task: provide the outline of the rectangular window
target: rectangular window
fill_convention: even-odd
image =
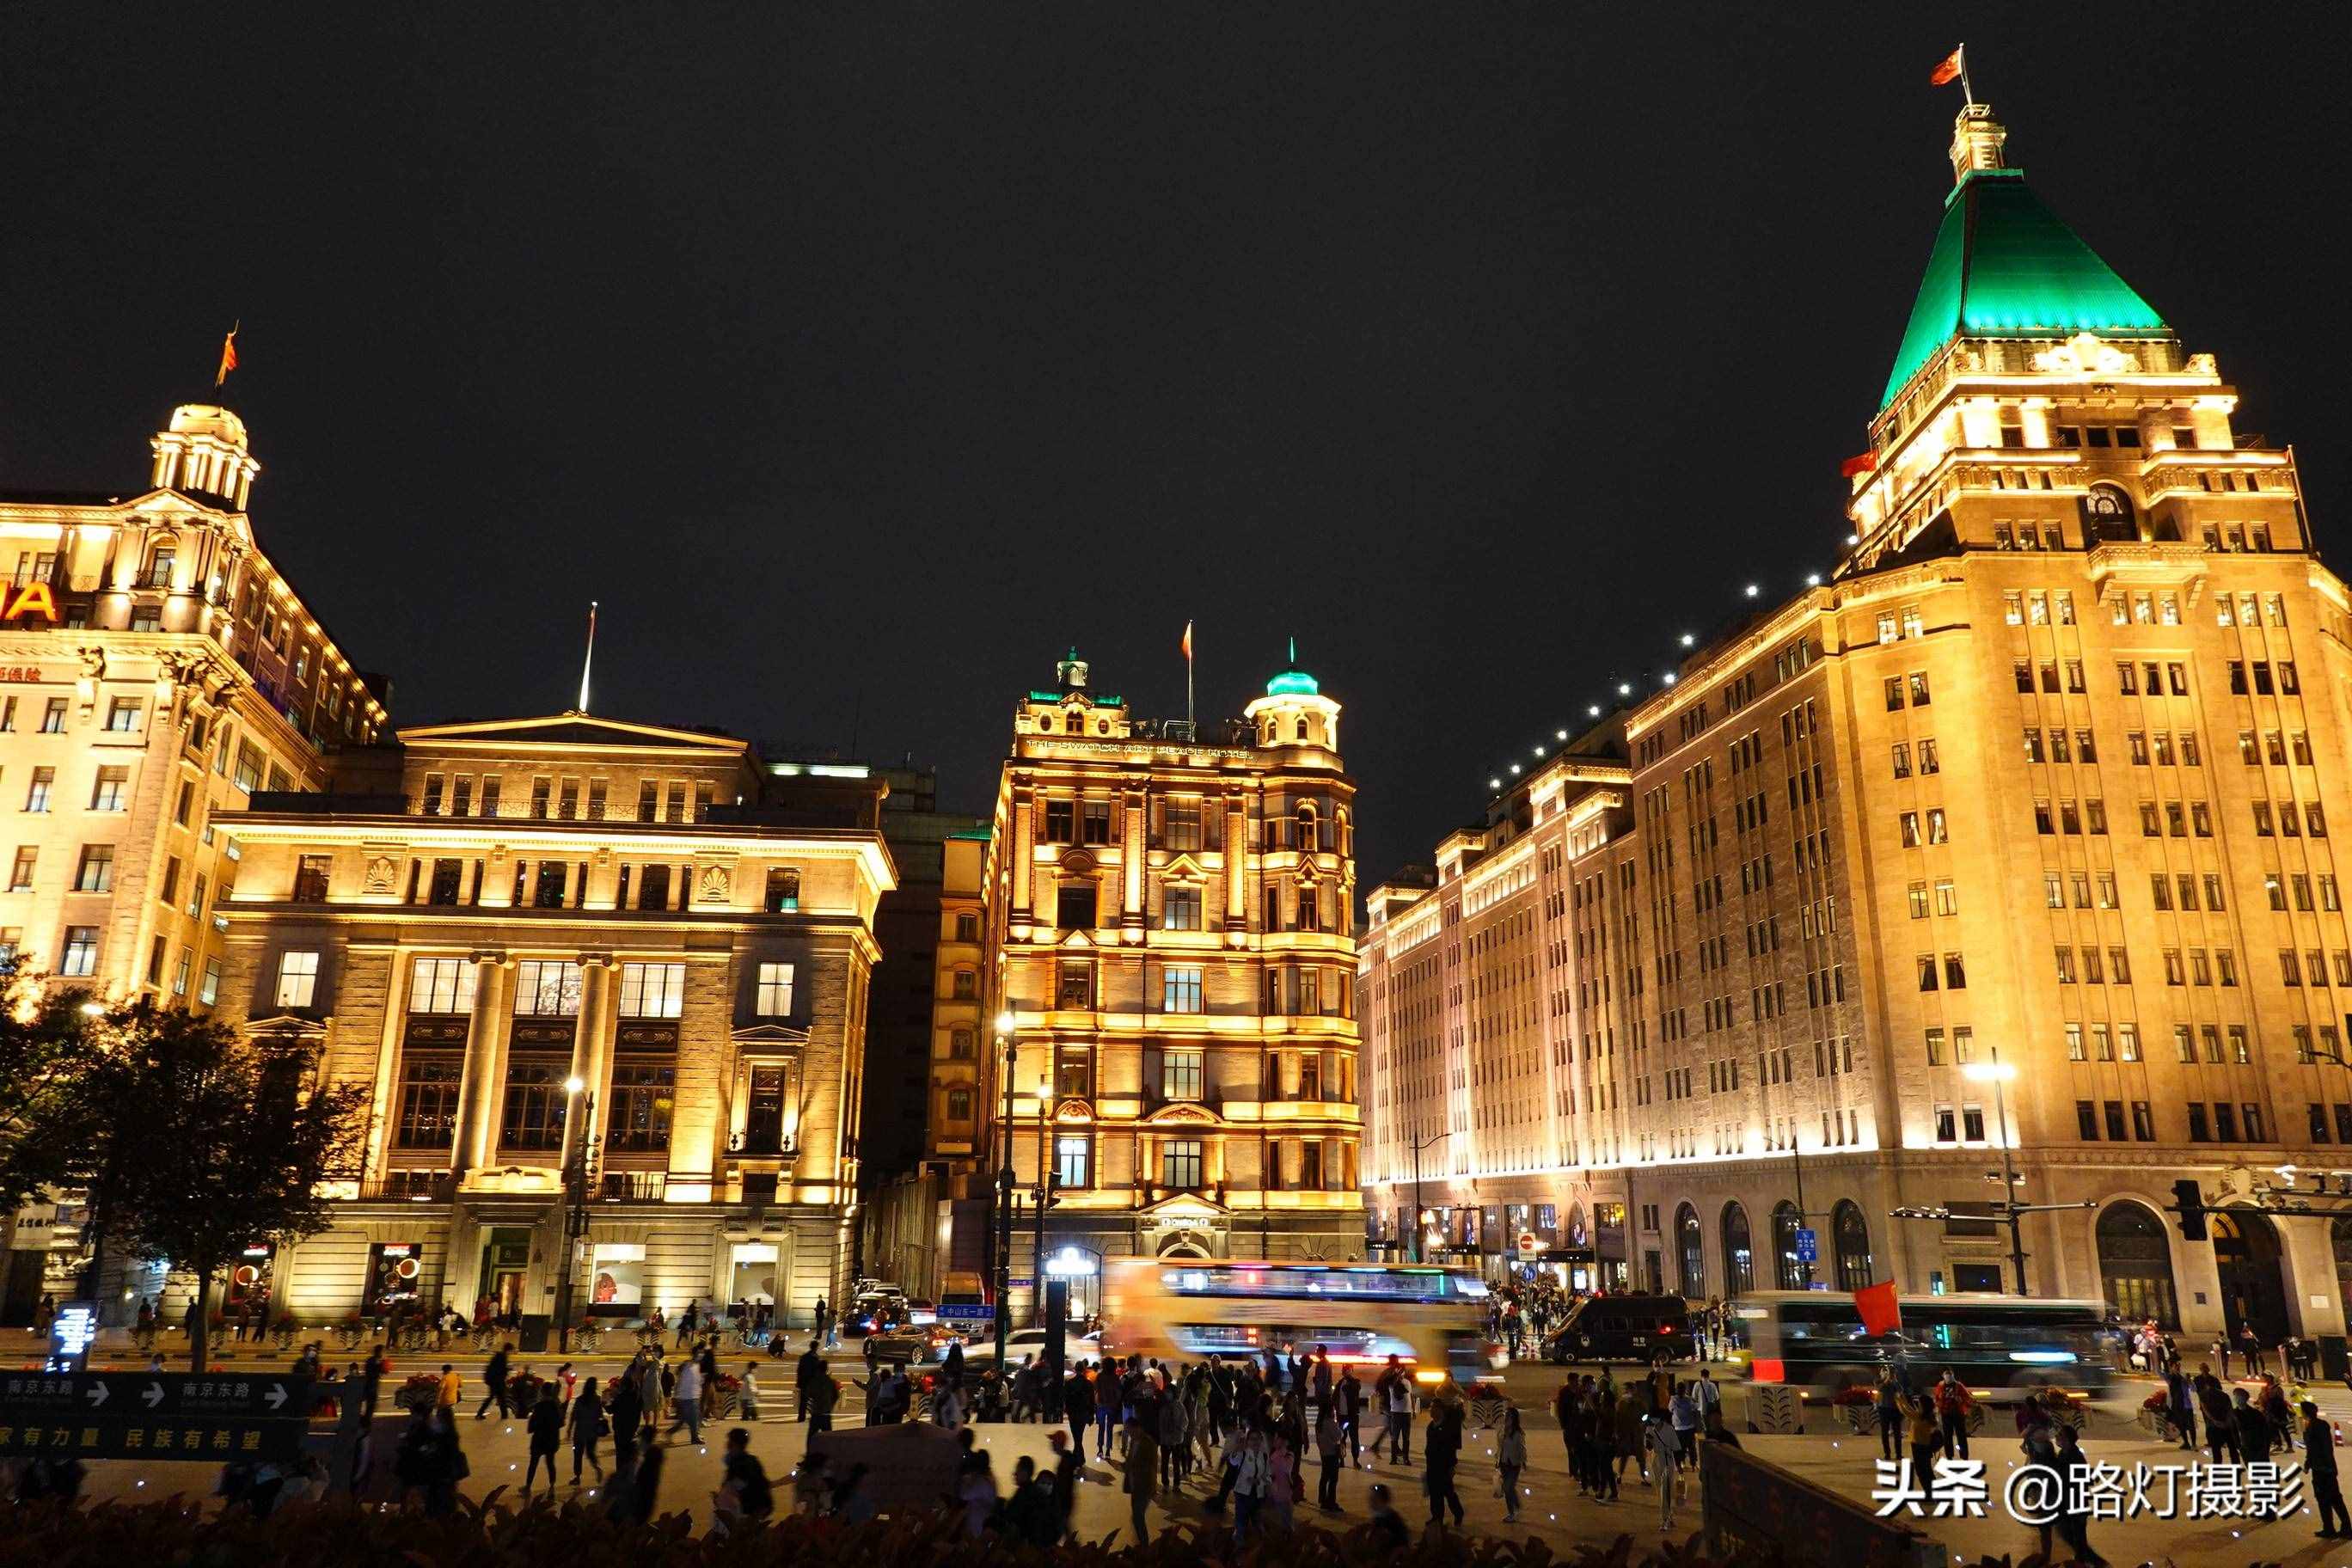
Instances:
[[[684,963],[631,963],[622,965],[619,1014],[625,1018],[674,1019],[681,1016],[685,966]]]
[[[1080,828],[1080,842],[1090,845],[1108,845],[1111,843],[1112,806],[1108,801],[1089,800],[1083,803]]]
[[[1935,1108],[1934,1113],[1936,1142],[1950,1143],[1957,1141],[1957,1126],[1955,1108],[1948,1105],[1939,1105]]]
[[[1176,1139],[1166,1142],[1161,1148],[1161,1184],[1170,1188],[1196,1189],[1202,1185],[1202,1163],[1203,1143],[1199,1140]]]
[[[462,1063],[453,1056],[416,1054],[404,1057],[396,1145],[402,1149],[443,1150],[452,1148],[458,1114],[458,1098],[462,1077]]]
[[[1171,851],[1201,851],[1204,847],[1202,837],[1202,805],[1198,799],[1169,799],[1164,805],[1164,847]]]
[[[476,967],[469,960],[454,957],[430,958],[421,957],[412,960],[411,987],[406,1008],[410,1014],[453,1016],[473,1011]]]
[[[1061,844],[1073,842],[1076,837],[1076,802],[1067,799],[1050,799],[1045,803],[1044,832],[1041,842]]]
[[[2083,1141],[2089,1142],[2099,1141],[2099,1122],[2095,1102],[2088,1100],[2078,1100],[2076,1103],[2078,1121],[2078,1137]]]
[[[1169,966],[1163,972],[1162,1012],[1175,1014],[1197,1014],[1202,1012],[1202,970],[1196,966]]]
[[[216,957],[208,957],[205,962],[198,1000],[201,1005],[209,1006],[216,1003],[222,976],[221,961]]]
[[[788,868],[770,868],[766,873],[763,908],[769,912],[797,912],[803,886],[799,869]]]
[[[562,1146],[563,1124],[569,1099],[562,1085],[567,1070],[565,1063],[513,1058],[509,1061],[502,1112],[500,1136],[503,1148],[522,1151],[555,1151]]]
[[[127,788],[129,769],[125,766],[107,766],[98,769],[90,802],[90,810],[111,812],[121,811],[127,808]]]
[[[517,1016],[540,1017],[575,1017],[580,1010],[583,970],[577,962],[526,960],[517,963],[513,1010]]]
[[[307,1008],[313,1005],[320,955],[315,951],[289,951],[280,954],[275,1005],[288,1008]]]
[[[110,700],[104,728],[110,732],[129,732],[137,730],[142,706],[141,699],[127,697],[116,697]]]
[[[1983,1108],[1979,1105],[1967,1105],[1962,1108],[1962,1133],[1964,1142],[1981,1142],[1986,1141],[1986,1126]]]
[[[332,861],[331,856],[305,854],[299,857],[292,891],[292,901],[299,903],[322,903],[327,901]]]
[[[1197,1050],[1169,1050],[1164,1053],[1162,1060],[1162,1097],[1170,1100],[1193,1101],[1202,1099],[1203,1077],[1203,1052]]]
[[[46,703],[39,732],[46,734],[62,733],[65,730],[68,701],[64,698],[49,698]]]
[[[1055,1140],[1055,1182],[1057,1186],[1069,1189],[1084,1189],[1090,1185],[1090,1140],[1085,1135],[1058,1135]]]
[[[32,888],[37,858],[37,847],[20,846],[16,853],[8,891],[24,891]]]
[[[111,890],[114,856],[113,847],[110,845],[84,846],[81,852],[73,886],[75,892],[101,893]]]
[[[1058,928],[1064,930],[1092,930],[1097,924],[1097,888],[1090,882],[1078,885],[1063,885],[1056,889],[1056,921]]]
[[[43,766],[33,769],[24,810],[30,812],[48,812],[56,773],[55,767]]]
[[[1202,929],[1202,891],[1198,887],[1169,886],[1162,892],[1162,929],[1173,931],[1197,931]]]
[[[99,928],[92,926],[68,926],[59,973],[66,977],[87,977],[94,973],[99,940]]]
[[[761,962],[757,970],[757,1015],[762,1017],[789,1017],[793,1011],[793,964],[786,963]]]

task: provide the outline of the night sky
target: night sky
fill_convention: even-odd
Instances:
[[[621,6],[19,6],[1,23],[0,487],[138,488],[170,405],[207,399],[221,332],[241,318],[242,368],[225,395],[253,428],[263,542],[359,666],[390,672],[398,720],[558,710],[572,700],[586,602],[603,600],[595,710],[939,766],[947,802],[989,800],[1014,701],[1073,641],[1141,714],[1181,714],[1181,627],[1196,618],[1202,711],[1234,713],[1283,662],[1284,637],[1343,704],[1367,886],[1483,808],[1486,778],[1623,679],[1668,668],[1676,635],[1722,625],[1749,579],[1778,598],[1831,563],[1844,531],[1838,461],[1860,450],[1938,219],[1957,89],[1926,82],[1967,15],[1971,70],[2040,193],[2243,393],[2240,428],[2296,442],[2324,547],[2345,479],[2343,262],[2331,248],[2347,175],[2339,79],[2351,26],[2339,7],[2001,6],[1745,7],[1335,5]]]

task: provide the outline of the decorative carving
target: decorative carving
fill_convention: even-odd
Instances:
[[[732,894],[732,867],[715,863],[699,868],[697,901],[707,902],[726,901]]]
[[[365,868],[362,890],[365,895],[392,895],[397,892],[397,862],[391,855],[377,855],[370,858]]]
[[[2039,373],[2062,375],[2078,375],[2127,374],[2139,369],[2136,357],[2126,351],[2085,331],[2053,348],[2032,355],[2032,367]]]

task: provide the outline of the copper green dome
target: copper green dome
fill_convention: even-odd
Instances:
[[[2113,338],[2167,338],[2172,332],[2158,314],[2032,193],[2017,168],[1980,168],[1969,171],[1953,189],[1882,400],[1882,409],[1890,405],[1922,367],[1956,337],[2051,338],[2086,331]]]
[[[1311,674],[1297,669],[1292,669],[1277,675],[1268,681],[1265,689],[1267,696],[1318,695],[1319,690],[1318,680]]]

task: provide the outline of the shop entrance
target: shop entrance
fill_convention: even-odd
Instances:
[[[2248,1208],[2212,1211],[2210,1225],[2227,1329],[2234,1344],[2242,1328],[2250,1326],[2261,1345],[2275,1345],[2288,1331],[2287,1315],[2278,1237],[2268,1217]]]
[[[730,1302],[750,1305],[773,1305],[777,1299],[779,1248],[774,1243],[740,1243],[733,1246]]]
[[[481,1256],[479,1296],[489,1299],[491,1314],[501,1322],[513,1322],[521,1313],[530,1263],[531,1231],[527,1227],[494,1227],[488,1231]]]

